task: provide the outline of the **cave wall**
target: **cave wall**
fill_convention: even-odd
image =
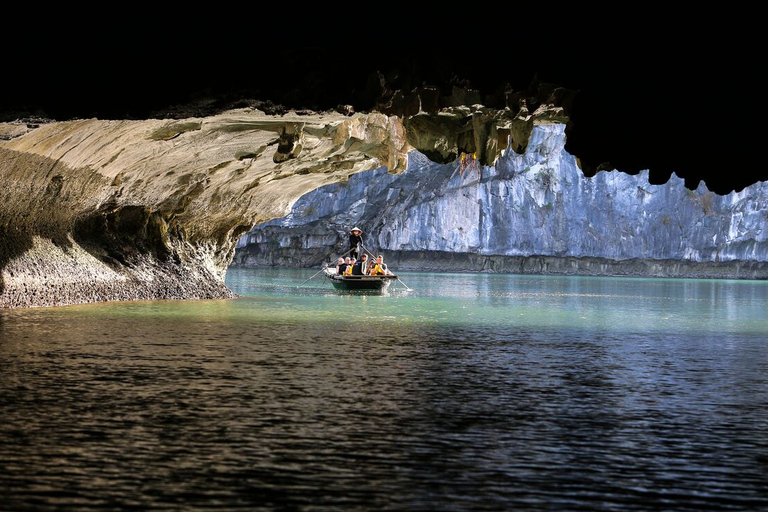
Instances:
[[[232,298],[224,280],[238,238],[255,224],[285,215],[295,199],[324,184],[346,179],[351,174],[397,161],[396,121],[383,115],[272,116],[250,109],[200,119],[120,121],[85,119],[37,124],[0,123],[0,308],[50,306],[117,300]]]

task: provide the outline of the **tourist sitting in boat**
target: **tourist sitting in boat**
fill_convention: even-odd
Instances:
[[[370,270],[369,275],[392,275],[392,272],[388,270],[387,266],[383,260],[383,255],[378,255]]]
[[[368,255],[364,253],[361,255],[360,260],[358,260],[352,265],[351,275],[365,275],[365,270],[367,269],[368,259]]]
[[[339,257],[337,263],[336,270],[336,274],[339,275],[343,275],[344,271],[346,268],[348,264],[348,262],[347,264],[348,257],[346,261],[344,257]]]
[[[344,271],[343,275],[352,275],[352,271],[355,264],[357,260],[353,257],[349,258],[348,257],[349,262],[346,267]]]

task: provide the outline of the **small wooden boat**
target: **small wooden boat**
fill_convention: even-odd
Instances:
[[[399,278],[395,275],[339,275],[335,273],[335,268],[329,267],[325,269],[325,274],[336,290],[355,292],[381,292],[386,290],[392,282]]]

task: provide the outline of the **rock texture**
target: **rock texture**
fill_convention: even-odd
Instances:
[[[393,176],[384,167],[355,175],[347,182],[324,186],[299,199],[288,216],[259,225],[240,241],[233,264],[244,266],[275,265],[318,266],[346,251],[347,230],[355,224],[366,230],[366,245],[374,252],[384,252],[390,264],[404,270],[481,271],[535,273],[768,279],[768,183],[762,182],[724,196],[710,192],[702,182],[696,190],[687,189],[683,180],[673,175],[666,184],[650,185],[647,170],[634,176],[616,171],[601,171],[589,178],[579,169],[576,158],[565,151],[565,125],[537,122],[522,155],[508,147],[492,165],[467,157],[448,164],[437,164],[423,154],[412,153],[407,171]]]
[[[408,168],[408,157],[415,149],[445,163],[469,152],[491,165],[509,143],[524,150],[535,123],[564,119],[561,108],[551,103],[531,112],[524,108],[493,110],[481,106],[446,108],[431,112],[417,111],[403,117],[381,113],[359,114],[293,112],[273,116],[249,107],[203,118],[130,120],[81,119],[57,122],[0,123],[0,307],[32,307],[115,300],[215,298],[232,296],[224,283],[225,272],[232,259],[238,238],[255,225],[287,215],[296,200],[315,189],[338,182],[346,183],[361,171],[385,168],[396,174]]]

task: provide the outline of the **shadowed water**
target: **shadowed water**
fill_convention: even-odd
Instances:
[[[259,270],[230,269],[226,282],[242,297],[232,300],[116,303],[0,312],[0,511],[107,510],[465,511],[470,510],[768,510],[768,282],[520,276],[477,274],[402,274],[386,296],[343,294],[308,269]]]

